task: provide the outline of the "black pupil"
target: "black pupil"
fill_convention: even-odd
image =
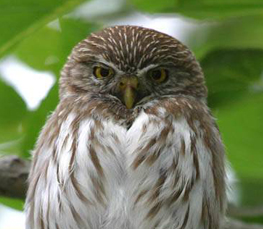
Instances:
[[[103,68],[101,68],[100,71],[101,76],[103,77],[107,77],[109,74],[109,69]]]
[[[162,75],[162,72],[160,70],[156,70],[152,72],[152,75],[151,75],[154,80],[158,80],[161,79]]]

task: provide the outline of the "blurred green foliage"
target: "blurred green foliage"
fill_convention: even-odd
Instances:
[[[241,194],[241,204],[250,205],[263,203],[263,62],[263,5],[261,0],[168,0],[132,0],[125,2],[123,0],[121,8],[108,14],[114,18],[122,17],[138,10],[148,15],[155,14],[159,17],[166,15],[183,17],[200,25],[191,31],[186,40],[200,62],[205,74],[209,92],[208,102],[216,117],[226,146],[228,157],[238,177]],[[0,154],[15,154],[28,158],[41,128],[45,122],[47,116],[55,107],[58,101],[58,78],[62,67],[72,48],[76,44],[93,31],[100,29],[103,25],[102,20],[91,19],[87,20],[81,17],[71,17],[67,15],[83,4],[84,0],[40,0],[36,2],[32,0],[0,0],[0,57],[4,58],[10,55],[16,56],[20,60],[38,71],[50,71],[57,77],[56,83],[36,110],[28,110],[24,101],[12,86],[8,85],[0,76]],[[21,202],[12,202],[2,199],[4,203],[21,209]],[[59,29],[54,29],[55,23],[59,24]],[[53,26],[47,24],[53,21]],[[48,62],[51,57],[55,60]],[[207,23],[209,26],[200,26]],[[87,11],[87,16],[91,12]]]

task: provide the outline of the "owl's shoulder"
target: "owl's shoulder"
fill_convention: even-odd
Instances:
[[[172,98],[164,98],[157,101],[153,104],[145,109],[144,112],[150,117],[156,117],[159,121],[171,126],[175,125],[178,126],[186,126],[189,131],[194,135],[192,136],[203,138],[209,148],[215,148],[215,146],[223,152],[223,149],[219,130],[214,117],[205,102],[189,97],[174,97]]]
[[[161,117],[171,116],[176,119],[183,118],[187,119],[188,120],[193,120],[206,121],[213,122],[214,119],[208,107],[205,102],[196,99],[191,97],[165,97],[153,102],[150,106],[146,107],[145,112],[150,115],[153,115]]]

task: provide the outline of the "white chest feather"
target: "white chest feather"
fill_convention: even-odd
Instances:
[[[46,177],[41,176],[36,189],[37,194],[42,197],[34,208],[49,221],[49,226],[41,227],[41,221],[36,216],[34,227],[56,229],[58,224],[63,229],[77,228],[98,229],[151,229],[155,228],[164,229],[203,229],[210,228],[202,217],[203,211],[209,209],[211,215],[216,218],[220,217],[218,212],[219,206],[216,199],[211,162],[211,154],[205,146],[201,137],[197,137],[184,119],[173,120],[158,118],[142,112],[128,130],[112,121],[88,119],[83,121],[76,127],[72,124],[75,118],[74,114],[69,115],[67,120],[61,127],[56,143],[57,160],[48,164]],[[46,148],[41,160],[46,161],[51,156],[53,149]],[[214,200],[213,206],[204,207],[207,199]]]

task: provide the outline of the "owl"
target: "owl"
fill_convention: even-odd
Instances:
[[[60,79],[60,100],[58,106],[48,119],[39,137],[34,152],[25,209],[27,229],[177,229],[221,229],[226,204],[225,183],[225,162],[224,149],[216,123],[206,104],[207,90],[201,68],[189,49],[173,37],[150,29],[134,26],[114,26],[92,34],[75,46],[62,71]]]

